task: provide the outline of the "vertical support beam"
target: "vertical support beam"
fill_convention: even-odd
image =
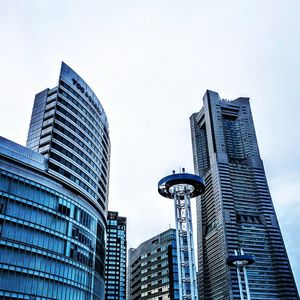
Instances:
[[[244,300],[243,289],[241,278],[240,270],[239,266],[236,266],[238,279],[239,290],[240,294],[240,299],[243,300]],[[239,255],[238,254],[237,250],[234,250],[234,251],[235,256]]]
[[[244,251],[240,248],[241,249],[234,250],[234,256],[229,256],[227,260],[227,264],[230,266],[234,266],[236,268],[237,272],[238,281],[240,297],[241,300],[244,300],[244,293],[246,290],[246,300],[251,300],[250,296],[250,292],[247,274],[246,269],[246,265],[249,265],[254,263],[254,259],[253,257],[249,255],[245,255]]]
[[[183,173],[177,175],[173,170],[173,174],[161,179],[158,184],[158,192],[164,197],[173,199],[175,212],[176,234],[178,269],[179,291],[180,300],[198,300],[198,295],[196,275],[196,271],[193,236],[192,220],[190,200],[192,198],[203,194],[205,186],[202,178],[197,175],[184,173],[185,169],[181,169]]]
[[[183,300],[182,289],[183,289],[182,284],[182,280],[181,263],[182,265],[181,258],[180,244],[179,227],[178,229],[179,225],[178,218],[179,218],[178,213],[178,205],[180,205],[180,198],[179,200],[176,193],[173,194],[175,213],[176,232],[176,236],[177,254],[178,270],[178,274],[179,292],[179,299],[182,300]]]
[[[243,300],[244,300],[243,289],[241,279],[240,269],[238,266],[237,268],[238,283],[239,285],[240,299]]]
[[[185,185],[183,186],[175,186],[172,194],[174,202],[175,214],[176,228],[177,248],[178,266],[178,270],[179,290],[180,300],[187,299],[198,300],[198,296],[196,276],[195,259],[194,253],[192,221],[190,201],[190,192],[187,186]]]
[[[248,280],[247,274],[245,266],[244,265],[243,270],[244,278],[246,290],[247,298],[247,300],[251,300],[250,298],[250,294]]]
[[[189,278],[191,293],[191,299],[196,300],[198,299],[198,294],[197,290],[196,277],[195,260],[194,253],[193,236],[192,219],[191,212],[190,197],[190,193],[189,191],[185,186],[184,191],[184,202],[186,214],[186,224],[187,224],[186,228],[187,236],[188,248],[188,252],[189,274]]]

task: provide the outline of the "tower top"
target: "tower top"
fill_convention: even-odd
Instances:
[[[184,189],[190,192],[190,198],[198,196],[204,193],[205,186],[204,185],[204,180],[200,176],[192,174],[186,173],[179,173],[175,174],[173,170],[173,174],[167,176],[161,179],[158,183],[158,190],[159,194],[166,198],[172,199],[175,192],[176,192],[176,188],[179,189]],[[184,172],[184,169],[181,170]]]

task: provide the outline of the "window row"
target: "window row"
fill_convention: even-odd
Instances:
[[[101,153],[106,154],[105,148],[100,147],[100,145],[99,140],[94,137],[95,138],[88,138],[83,129],[80,129],[65,118],[65,116],[60,114],[61,113],[57,113],[55,119],[66,126],[68,129],[75,133],[79,136],[89,145],[93,148],[98,150],[99,154]],[[101,150],[102,152],[99,151]]]
[[[24,251],[20,249],[7,248],[2,246],[0,249],[2,254],[0,258],[0,264],[5,264],[9,266],[12,266],[24,268],[36,271],[54,275],[69,280],[76,282],[84,286],[89,287],[91,283],[92,279],[92,270],[88,271],[73,266],[58,260],[53,259],[28,251]]]
[[[71,104],[60,97],[58,99],[59,103],[63,104],[65,107],[69,109],[74,113],[91,128],[92,131],[100,138],[104,138],[108,146],[109,144],[106,137],[105,138],[104,131],[98,126],[95,127],[89,120],[91,119],[86,118],[81,112],[72,105]],[[63,92],[63,93],[67,94],[64,92]],[[98,127],[98,131],[97,129]],[[102,131],[102,135],[101,133]]]
[[[100,156],[102,156],[98,148],[96,149],[92,146],[93,151],[87,145],[75,136],[70,132],[58,124],[55,124],[55,128],[57,129],[59,133],[58,134],[55,130],[53,133],[53,139],[55,139],[66,145],[68,147],[73,150],[77,153],[81,155],[87,160],[88,156],[75,145],[74,146],[74,142],[86,151],[92,158],[92,159],[89,158],[92,162],[101,165],[101,169],[103,170],[106,175],[108,173],[106,172],[107,166],[107,160],[105,160],[103,156],[101,160],[101,162],[98,157],[95,153],[96,153]],[[65,135],[73,141],[71,142],[59,134],[63,134]],[[103,163],[104,167],[100,164]]]
[[[56,150],[69,158],[70,158],[71,161],[76,163],[78,165],[87,171],[96,181],[96,182],[100,180],[100,176],[99,176],[80,158],[75,155],[71,152],[66,149],[66,148],[59,145],[55,142],[52,143],[52,148]],[[76,172],[76,168],[77,169],[70,161],[66,161],[66,166]]]
[[[36,223],[44,222],[46,224],[52,224],[65,222],[64,216],[72,218],[91,230],[94,226],[96,217],[94,218],[82,208],[81,208],[70,199],[66,200],[62,195],[41,185],[18,176],[1,174],[0,172],[0,185],[3,192],[7,192],[6,196],[0,192],[0,202],[6,205],[9,201],[15,205],[17,201],[21,207],[16,206],[8,209],[12,210],[10,214],[11,215],[21,219],[25,219],[32,214],[36,214],[33,210],[39,212]],[[56,222],[50,220],[48,215],[54,215]]]
[[[86,161],[95,169],[96,169],[100,174],[102,169],[103,173],[104,171],[105,176],[107,176],[107,173],[105,169],[102,165],[100,160],[99,160],[97,156],[93,155],[93,159],[92,159],[81,150],[73,143],[64,138],[55,132],[53,134],[53,139],[54,139],[58,140],[60,142],[65,146],[71,149],[76,153],[82,158]],[[57,145],[53,140],[52,143],[52,145]],[[97,167],[99,166],[97,165],[101,165],[101,170]],[[106,167],[108,166],[106,165],[105,165]]]
[[[79,118],[70,113],[61,106],[59,104],[57,107],[57,111],[64,115],[67,118],[72,121],[80,127],[96,144],[103,140],[101,135],[97,132],[96,136],[85,124],[83,124]],[[104,143],[102,143],[106,152],[108,153],[108,146]]]
[[[34,276],[30,274],[23,274],[18,272],[14,272],[7,270],[1,270],[0,276],[1,276],[0,286],[0,290],[5,291],[10,291],[20,293],[24,293],[24,296],[32,295],[34,298],[39,297],[45,297],[53,299],[75,299],[73,300],[87,299],[92,292],[94,295],[94,299],[101,300],[105,296],[98,292],[105,289],[94,290],[92,286],[91,286],[86,290],[67,284],[60,282],[58,282],[37,276]],[[97,281],[97,285],[101,287],[101,283],[98,278],[94,280]]]
[[[86,191],[95,199],[97,199],[97,201],[101,206],[104,210],[105,208],[103,202],[107,202],[106,201],[105,195],[102,192],[101,190],[98,190],[99,193],[102,197],[102,199],[98,198],[96,193],[86,184],[73,175],[69,172],[57,165],[51,162],[49,162],[49,167],[54,171],[60,174],[69,179],[81,187]]]
[[[68,99],[73,103],[82,111],[86,114],[87,114],[91,121],[98,127],[100,126],[100,128],[105,128],[105,125],[100,121],[100,119],[99,115],[95,113],[95,112],[89,103],[83,98],[75,91],[68,85],[65,82],[61,81],[60,80],[60,85],[62,86],[70,92],[76,97],[76,99],[73,98],[73,97],[65,92],[61,89],[59,89],[59,93],[60,93]],[[85,108],[80,104],[82,103],[84,103],[86,108]],[[77,99],[79,99],[81,103],[80,103],[76,100]],[[88,109],[88,110],[86,109],[87,107]],[[96,121],[98,121],[99,119],[99,122]]]

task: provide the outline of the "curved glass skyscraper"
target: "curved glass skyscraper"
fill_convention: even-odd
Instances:
[[[59,178],[66,182],[77,190],[97,207],[104,218],[106,214],[107,202],[110,147],[107,118],[99,100],[87,84],[69,67],[66,64],[62,63],[61,71],[58,86],[52,89],[47,89],[36,95],[32,115],[27,142],[27,147],[44,155],[49,159],[49,172]]]
[[[63,62],[58,85],[52,89],[47,89],[36,95],[32,115],[26,148],[0,137],[0,244],[1,248],[0,263],[0,299],[104,299],[105,231],[106,227],[110,148],[107,119],[100,102],[86,83],[70,68]]]

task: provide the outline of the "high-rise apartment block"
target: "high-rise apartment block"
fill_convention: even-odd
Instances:
[[[0,137],[0,266],[0,299],[87,299],[104,300],[105,245],[108,192],[110,146],[107,119],[99,100],[87,84],[63,62],[57,87],[40,92],[35,98],[26,148]]]
[[[118,212],[108,211],[107,224],[107,235],[106,254],[105,277],[105,299],[110,300],[112,299],[117,300],[126,300],[126,259],[127,255],[126,224],[126,218],[118,215]]]
[[[144,242],[135,249],[131,248],[129,251],[128,278],[128,300],[147,299],[152,299],[163,300],[172,299],[176,300],[179,299],[178,267],[177,260],[176,235],[176,229],[170,229]]]
[[[251,298],[256,300],[279,299],[299,299],[297,290],[278,223],[269,190],[263,165],[259,152],[250,106],[248,98],[241,98],[231,101],[221,99],[217,93],[207,90],[203,100],[203,107],[199,113],[195,113],[190,117],[195,171],[205,178],[206,189],[204,194],[198,198],[197,205],[199,291],[200,299],[240,299],[237,274],[236,269],[230,269],[226,264],[227,257],[234,254],[235,250],[242,249],[244,253],[255,256],[255,263],[248,267],[247,273]]]

